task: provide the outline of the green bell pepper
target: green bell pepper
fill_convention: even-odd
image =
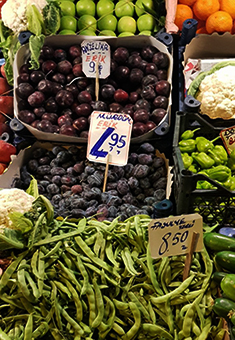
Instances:
[[[182,156],[182,158],[185,169],[187,169],[191,166],[193,162],[193,158],[187,153],[183,153]]]
[[[181,140],[193,139],[192,138],[194,137],[194,133],[198,130],[200,130],[200,128],[198,128],[194,130],[187,130],[183,132],[181,136]]]
[[[203,180],[199,180],[201,181],[197,181],[196,188],[197,189],[201,189],[205,190],[212,189],[213,187],[213,185],[207,181]]]
[[[227,162],[227,166],[232,170],[230,171],[235,171],[235,159],[229,157],[228,161]]]
[[[194,164],[193,164],[191,165],[190,165],[188,169],[186,169],[194,173],[197,173],[197,170]]]
[[[214,180],[216,180],[220,182],[225,182],[231,175],[231,169],[230,169],[226,166],[222,165],[218,165],[208,170],[207,173],[210,178]]]
[[[190,153],[196,150],[196,143],[194,139],[186,139],[188,140],[183,140],[179,142],[179,147],[181,152],[184,153]]]
[[[225,164],[227,162],[228,158],[227,152],[223,146],[221,145],[215,145],[213,149],[209,149],[207,153],[213,159],[214,159],[216,165]]]
[[[199,164],[202,169],[208,169],[212,167],[215,163],[215,161],[208,155],[204,152],[199,152],[201,153],[195,152],[193,152],[192,155],[193,159]]]
[[[213,149],[214,147],[214,143],[213,145],[214,141],[215,141],[221,137],[219,136],[215,138],[215,139],[211,141],[202,136],[195,138],[196,143],[196,147],[198,152],[206,152],[210,149]]]
[[[235,177],[231,176],[229,176],[227,180],[222,183],[221,184],[228,189],[233,191],[234,189],[235,191]]]

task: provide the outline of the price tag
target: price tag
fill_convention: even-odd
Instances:
[[[105,41],[95,41],[85,40],[81,43],[82,57],[82,69],[85,74],[88,78],[96,78],[96,63],[98,63],[98,68],[99,78],[103,79],[108,77],[110,73],[110,48],[109,44]]]
[[[94,111],[91,115],[91,119],[88,138],[87,158],[91,161],[103,163],[106,163],[107,157],[109,153],[109,164],[121,166],[127,164],[129,149],[130,139],[132,128],[132,119],[129,115],[125,114],[112,113],[106,112]]]
[[[222,139],[225,146],[229,154],[231,153],[234,148],[235,150],[235,126],[234,126],[221,130],[220,135],[221,139]]]
[[[166,256],[180,255],[188,253],[191,243],[194,231],[199,234],[199,236],[195,251],[198,252],[203,249],[203,223],[202,216],[198,214],[190,214],[186,215],[176,216],[152,220],[149,225],[149,238],[150,250],[152,258],[160,258]]]

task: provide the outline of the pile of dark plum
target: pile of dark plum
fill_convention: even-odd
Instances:
[[[98,163],[92,163],[87,160],[84,161],[86,153],[86,147],[81,147],[71,146],[67,148],[59,146],[55,146],[49,151],[43,148],[37,148],[32,152],[31,159],[21,169],[21,178],[16,181],[14,186],[25,190],[29,185],[32,175],[37,179],[38,183],[39,193],[47,197],[53,205],[57,216],[80,218],[84,216],[88,217],[96,215],[98,220],[102,220],[106,219],[111,220],[119,215],[122,221],[131,216],[138,214],[146,214],[151,216],[153,212],[153,205],[166,197],[167,171],[164,159],[155,155],[154,147],[148,143],[144,143],[135,147],[136,152],[130,152],[127,165],[123,167],[114,166],[110,166],[108,171],[106,191],[103,193],[103,188],[105,165]]]
[[[30,69],[30,64],[26,63],[20,67],[17,83],[16,93],[18,97],[18,118],[23,122],[43,132],[56,133],[87,138],[89,127],[89,117],[93,110],[129,114],[134,120],[132,138],[142,135],[156,127],[167,113],[170,90],[170,85],[167,79],[169,60],[167,54],[161,52],[152,46],[131,50],[124,47],[118,47],[111,52],[111,72],[109,77],[100,80],[99,100],[95,101],[95,80],[84,76],[82,69],[81,47],[75,44],[66,49],[54,49],[48,45],[43,47],[40,56],[40,67],[37,71]]]

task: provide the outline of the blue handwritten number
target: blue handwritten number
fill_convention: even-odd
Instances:
[[[179,241],[179,239],[178,235],[180,235],[182,234],[178,232],[178,233],[175,234],[172,240],[172,245],[176,245]]]
[[[162,237],[163,242],[160,246],[159,250],[159,254],[160,256],[164,254],[168,249],[168,240],[172,234],[171,232],[167,233]]]
[[[92,73],[95,73],[95,67],[96,65],[94,61],[92,61],[89,63],[90,71],[88,72]],[[102,71],[103,66],[99,64],[98,66],[99,76],[101,73],[101,69]]]
[[[187,229],[182,235],[180,241],[181,243],[185,242],[188,237],[189,232]]]
[[[108,152],[101,150],[100,149],[107,138],[111,135],[114,130],[114,128],[108,127],[100,137],[96,143],[95,143],[90,152],[91,155],[94,156],[104,158],[107,156]]]
[[[123,148],[126,144],[125,140],[123,139],[127,137],[128,136],[122,135],[121,135],[119,139],[119,135],[117,133],[113,133],[111,136],[111,141],[112,139],[113,143],[111,142],[109,142],[110,147],[118,146],[116,147],[119,148]],[[117,145],[120,143],[121,143],[121,145]]]

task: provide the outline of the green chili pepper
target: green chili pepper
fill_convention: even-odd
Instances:
[[[194,130],[187,130],[183,132],[181,136],[181,140],[185,140],[190,139],[194,137],[194,133],[198,130],[200,130],[200,128],[198,128]]]
[[[212,150],[208,150],[208,155],[213,159],[214,159],[216,165],[225,164],[227,162],[228,158],[227,152],[226,152],[225,148],[221,145],[216,145]]]
[[[193,158],[187,153],[183,153],[182,156],[182,158],[185,169],[187,169],[191,166],[193,162]]]
[[[188,170],[194,173],[197,173],[197,170],[194,164],[193,164],[189,166]]]
[[[208,169],[212,167],[214,165],[215,161],[209,156],[204,152],[196,153],[198,152],[193,152],[192,155],[193,159],[199,164],[202,169]]]
[[[188,140],[183,140],[179,142],[179,147],[181,152],[184,153],[190,153],[196,150],[196,143],[194,139],[186,139]]]
[[[226,166],[222,165],[218,165],[208,170],[207,173],[210,178],[217,181],[222,182],[226,181],[231,175],[231,169],[230,169]]]
[[[215,139],[211,141],[202,136],[195,138],[196,143],[196,147],[199,153],[200,152],[206,152],[210,149],[212,149],[214,148],[214,144],[213,143],[219,138],[221,137],[219,136],[215,138]]]

